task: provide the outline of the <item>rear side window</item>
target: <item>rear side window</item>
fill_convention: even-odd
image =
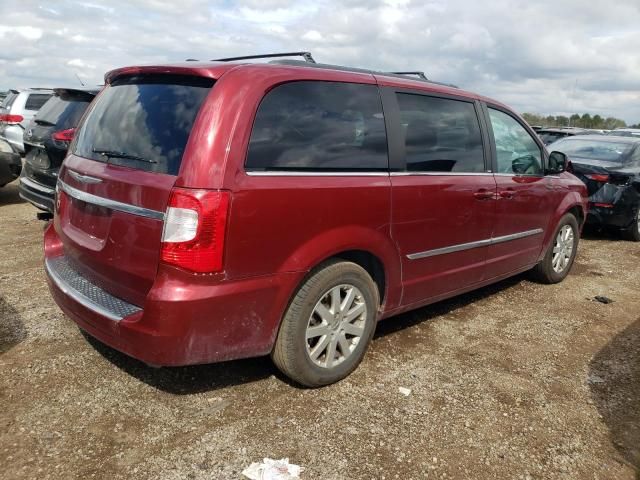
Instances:
[[[25,104],[25,110],[30,110],[37,111],[51,98],[51,94],[29,94]]]
[[[72,100],[64,100],[57,96],[54,96],[47,101],[35,116],[35,122],[42,125],[47,125],[54,126],[59,130],[76,127],[89,104],[92,99],[85,96]]]
[[[398,93],[397,97],[400,109],[402,130],[404,134],[406,157],[406,167],[407,171],[472,173],[485,171],[484,153],[479,123],[473,103],[462,101],[415,94]]]
[[[267,94],[259,106],[251,136],[246,164],[247,170],[302,170],[331,171],[386,170],[388,166],[387,143],[382,106],[378,88],[374,85],[313,81],[300,81],[281,85]]]
[[[124,77],[115,81],[102,92],[87,115],[76,137],[74,153],[82,157],[143,170],[176,175],[179,170],[184,150],[196,117],[204,100],[213,86],[214,80],[206,78],[170,75]]]

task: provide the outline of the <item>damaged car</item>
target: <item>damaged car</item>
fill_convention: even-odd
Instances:
[[[611,136],[584,136],[561,139],[554,143],[554,150],[562,152],[570,158],[574,174],[586,184],[589,196],[589,210],[587,224],[605,227],[613,227],[621,231],[629,240],[640,241],[640,137],[623,136]]]
[[[44,211],[38,218],[49,219],[53,213],[55,192],[58,173],[74,135],[77,125],[92,101],[99,91],[97,88],[56,88],[52,97],[44,105],[36,115],[25,131],[23,140],[25,153],[24,167],[20,176],[19,193],[22,198],[28,201],[37,208]]]

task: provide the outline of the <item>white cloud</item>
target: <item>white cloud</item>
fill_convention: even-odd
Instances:
[[[101,83],[105,71],[128,64],[171,62],[192,58],[208,59],[225,56],[304,49],[310,49],[318,61],[384,70],[412,69],[425,71],[430,78],[453,83],[504,102],[519,110],[555,114],[573,110],[621,117],[631,123],[640,122],[640,55],[636,54],[640,39],[640,2],[636,0],[588,0],[535,0],[496,0],[488,3],[469,0],[317,0],[312,2],[289,0],[183,0],[179,2],[156,0],[113,0],[109,2],[61,0],[45,8],[35,0],[23,0],[19,9],[0,9],[0,38],[13,40],[10,48],[0,49],[0,89],[21,86],[62,86],[77,83],[76,73],[91,83]]]
[[[11,34],[16,34],[24,39],[32,41],[40,39],[44,33],[41,29],[28,26],[14,26],[0,25],[0,35],[7,37],[13,35]]]

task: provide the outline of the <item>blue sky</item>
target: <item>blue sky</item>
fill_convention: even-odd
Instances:
[[[88,84],[98,84],[107,70],[124,65],[181,61],[187,58],[209,59],[224,56],[292,50],[311,50],[318,61],[384,70],[424,70],[430,78],[455,84],[502,101],[521,111],[558,115],[573,111],[620,117],[630,123],[640,122],[640,0],[565,0],[548,1],[494,0],[486,3],[467,0],[331,0],[309,1],[269,0],[181,0],[81,1],[61,0],[50,2],[0,0],[0,89],[31,86],[77,86],[76,74]]]

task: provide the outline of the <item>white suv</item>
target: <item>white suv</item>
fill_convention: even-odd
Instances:
[[[6,140],[17,153],[24,154],[23,135],[26,127],[37,112],[48,99],[52,96],[53,92],[51,89],[31,88],[27,89],[11,90],[0,106],[0,138]]]

